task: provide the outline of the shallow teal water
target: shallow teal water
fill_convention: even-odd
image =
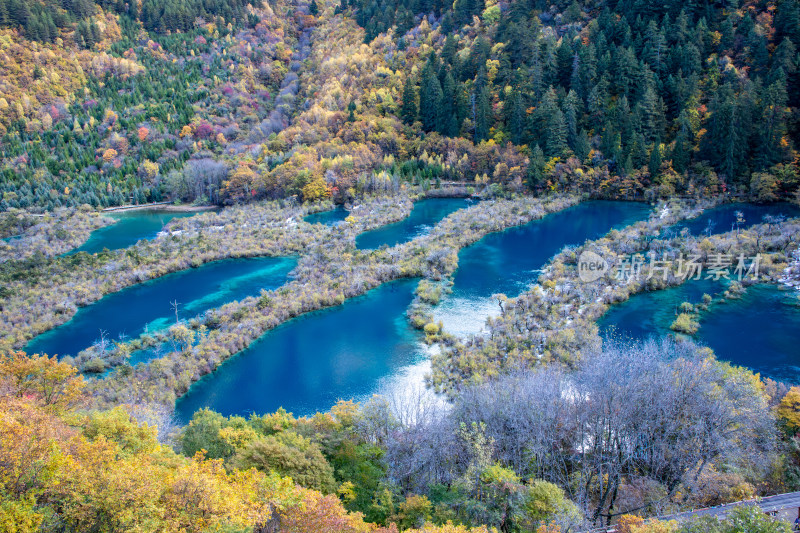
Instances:
[[[128,247],[143,239],[154,239],[167,223],[174,218],[183,218],[193,216],[196,212],[180,212],[154,209],[105,214],[110,218],[118,219],[116,223],[99,229],[92,232],[88,240],[81,246],[69,252],[70,254],[79,252],[96,253],[105,249],[114,250]]]
[[[613,228],[620,228],[647,218],[653,209],[648,204],[629,202],[589,201],[529,223],[525,225],[489,235],[459,253],[459,266],[456,274],[452,293],[443,298],[435,310],[435,319],[443,322],[446,330],[459,335],[476,334],[483,328],[487,316],[496,315],[499,311],[498,303],[491,299],[492,294],[502,293],[510,297],[517,296],[535,281],[541,268],[566,245],[577,245],[603,235]]]
[[[474,205],[474,201],[470,199],[456,198],[429,198],[415,202],[410,214],[403,220],[363,233],[356,238],[356,246],[360,249],[374,249],[386,245],[391,247],[412,240],[429,232],[435,224],[457,210]]]
[[[148,361],[162,357],[173,350],[169,343],[164,343],[152,347],[139,350],[131,353],[127,361],[129,365],[134,366],[140,363],[147,363]]]
[[[428,355],[420,333],[411,328],[405,315],[413,296],[417,280],[407,280],[386,284],[340,306],[294,319],[268,332],[247,349],[231,358],[213,373],[194,385],[176,404],[177,415],[185,423],[198,408],[209,407],[226,415],[271,412],[282,406],[299,416],[327,410],[339,399],[361,399],[381,390],[400,393],[412,385],[419,385],[427,367]],[[589,202],[560,215],[552,215],[543,221],[488,237],[472,248],[467,261],[461,264],[467,273],[467,288],[482,297],[501,289],[510,292],[520,290],[532,280],[532,269],[539,267],[566,244],[576,243],[606,233],[611,227],[623,225],[648,216],[650,209],[644,204],[604,202]],[[464,203],[450,201],[450,208]]]
[[[171,274],[113,293],[90,305],[79,309],[70,321],[33,339],[24,349],[29,353],[43,353],[63,355],[73,355],[90,346],[99,339],[101,330],[105,332],[108,341],[117,340],[122,335],[135,337],[146,331],[155,331],[170,326],[176,318],[170,302],[175,301],[179,302],[179,319],[189,318],[226,303],[259,294],[262,289],[273,289],[285,284],[289,273],[296,265],[296,258],[250,258],[224,260],[206,264],[200,267]]]
[[[417,280],[403,280],[385,284],[340,306],[308,314],[289,321],[268,332],[248,348],[226,362],[214,372],[195,384],[176,404],[176,414],[182,422],[186,423],[197,409],[207,407],[227,415],[272,412],[282,406],[296,415],[307,415],[328,410],[339,399],[363,398],[376,391],[378,384],[425,357],[420,345],[421,334],[410,327],[404,313],[412,300]]]
[[[671,333],[669,327],[676,318],[678,308],[682,302],[700,303],[705,293],[715,297],[724,290],[724,286],[718,282],[702,279],[695,281],[689,281],[678,286],[658,291],[646,292],[634,295],[623,303],[612,306],[598,322],[602,337],[616,336],[639,340]]]
[[[338,206],[331,210],[314,213],[304,217],[304,221],[310,224],[314,224],[319,223],[325,225],[334,225],[339,222],[343,221],[349,216],[349,212],[342,206]]]
[[[733,203],[722,205],[705,211],[699,217],[680,223],[665,230],[665,232],[673,232],[677,234],[686,227],[692,235],[722,233],[736,230],[737,212],[743,214],[743,221],[739,223],[739,229],[745,229],[753,225],[762,223],[765,216],[784,216],[788,218],[800,216],[800,207],[793,204],[785,203],[757,204],[747,203]]]
[[[778,286],[765,284],[749,287],[741,298],[712,304],[710,310],[701,315],[700,328],[694,340],[713,349],[718,358],[753,370],[771,378],[792,383],[800,383],[800,302],[797,291]],[[711,294],[721,291],[722,285],[705,279],[685,283],[678,287],[635,295],[625,302],[611,308],[598,323],[603,337],[614,335],[624,338],[642,339],[670,335],[669,327],[676,315],[676,307],[684,301],[699,303],[704,292]]]

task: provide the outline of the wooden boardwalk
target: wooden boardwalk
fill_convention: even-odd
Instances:
[[[708,508],[704,508],[652,518],[653,520],[666,521],[674,520],[680,522],[686,521],[698,517],[709,516],[723,519],[735,508],[748,505],[757,505],[766,514],[793,523],[800,513],[800,491],[759,498],[740,501]],[[590,530],[586,530],[582,533],[613,533],[617,530],[614,525],[607,527],[595,528]]]
[[[721,518],[725,518],[734,508],[744,505],[758,505],[765,514],[776,515],[781,514],[785,511],[793,510],[792,520],[798,516],[797,512],[800,507],[800,492],[792,492],[757,499],[747,500],[684,512],[657,518],[660,520],[674,520],[683,521],[691,518],[703,516],[715,516]]]

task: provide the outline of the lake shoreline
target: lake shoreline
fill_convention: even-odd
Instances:
[[[126,206],[118,206],[105,208],[100,212],[105,213],[123,212],[145,210],[154,210],[176,212],[197,212],[212,211],[219,208],[219,206],[209,205],[198,206],[186,205],[175,205],[166,201],[165,203],[155,203]]]

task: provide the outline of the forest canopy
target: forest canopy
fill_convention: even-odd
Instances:
[[[797,0],[706,3],[621,1],[611,5],[588,2],[520,2],[353,0],[332,3],[170,2],[0,0],[0,45],[4,81],[0,85],[0,208],[48,209],[86,204],[97,207],[168,200],[220,204],[293,196],[310,201],[329,198],[341,203],[372,187],[376,175],[413,183],[447,181],[533,192],[576,191],[607,198],[650,199],[672,195],[743,194],[764,202],[793,196],[798,186],[797,140],[800,133],[800,77],[798,53],[800,10]]]

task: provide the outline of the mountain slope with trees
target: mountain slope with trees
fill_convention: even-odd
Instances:
[[[647,199],[672,195],[745,194],[765,202],[794,195],[798,186],[797,140],[800,133],[800,78],[798,49],[800,10],[797,0],[707,3],[585,2],[460,2],[346,0],[340,3],[144,2],[136,9],[123,2],[40,2],[5,0],[0,3],[4,80],[0,85],[0,170],[4,178],[0,208],[50,209],[83,204],[102,206],[166,199],[224,204],[296,195],[305,201],[328,197],[340,202],[383,181],[461,181],[480,189],[489,184],[512,191],[581,191],[600,197]],[[34,34],[53,20],[47,38]]]
[[[530,184],[536,191],[556,185],[549,175],[554,162],[574,157],[580,165],[608,165],[610,183],[603,184],[616,194],[638,196],[648,187],[661,195],[677,193],[718,193],[734,189],[748,192],[753,174],[768,181],[767,191],[753,184],[766,199],[794,191],[797,185],[796,152],[799,130],[800,80],[798,74],[799,4],[794,0],[774,2],[659,3],[623,0],[618,2],[455,2],[452,8],[438,2],[352,1],[341,4],[365,28],[367,42],[383,31],[393,31],[401,46],[416,47],[417,19],[412,14],[427,13],[426,21],[438,31],[438,44],[408,71],[404,86],[401,116],[409,125],[418,119],[423,131],[462,136],[478,143],[490,139],[499,144],[511,142],[528,146]]]

